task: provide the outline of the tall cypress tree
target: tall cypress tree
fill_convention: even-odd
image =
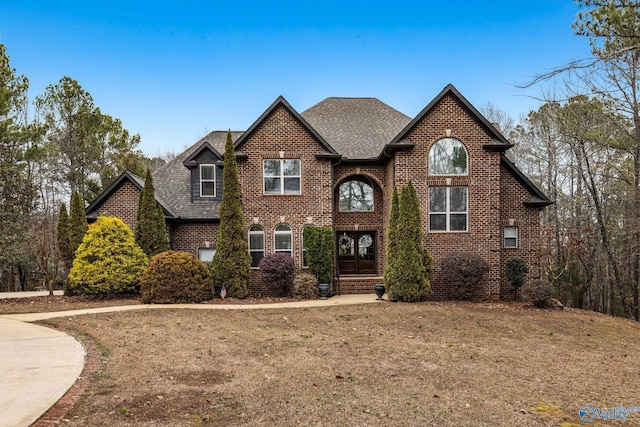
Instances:
[[[245,298],[248,294],[251,271],[251,259],[248,252],[248,245],[244,222],[240,186],[237,169],[234,146],[230,130],[226,139],[224,159],[222,200],[219,211],[220,221],[218,232],[217,249],[212,262],[212,270],[215,288],[218,289],[224,286],[229,297]]]
[[[430,284],[428,277],[427,269],[425,265],[425,254],[422,244],[422,219],[416,191],[411,181],[401,189],[397,227],[393,232],[397,234],[397,246],[391,249],[398,255],[391,254],[391,263],[386,266],[389,271],[385,271],[385,277],[388,290],[389,299],[393,301],[403,301],[412,302],[425,300],[430,292]]]
[[[73,254],[71,251],[69,237],[70,221],[66,206],[63,202],[60,207],[56,233],[57,241],[58,257],[64,264],[68,271],[71,267],[73,259]]]
[[[71,254],[75,257],[75,254],[78,247],[82,242],[88,227],[88,225],[83,204],[82,199],[78,191],[75,191],[72,198],[70,211],[69,226],[69,249]]]
[[[388,289],[389,274],[393,270],[388,267],[395,265],[398,254],[398,248],[399,246],[397,229],[400,215],[399,206],[399,194],[396,186],[394,185],[393,189],[387,234],[386,257],[386,266],[384,274],[384,281]]]
[[[166,224],[162,207],[155,201],[155,191],[151,171],[147,169],[144,186],[140,193],[136,218],[135,235],[136,242],[150,259],[155,255],[169,250],[169,243],[166,228]]]

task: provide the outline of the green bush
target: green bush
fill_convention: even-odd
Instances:
[[[476,254],[463,252],[452,254],[447,258],[442,261],[442,276],[446,279],[449,284],[449,298],[455,300],[471,300],[476,299],[482,296],[484,292],[484,283],[486,274],[490,271],[490,265],[483,258]]]
[[[141,299],[143,303],[197,303],[212,299],[213,285],[211,274],[207,266],[190,253],[178,251],[167,251],[154,256],[151,260],[149,267],[143,274],[141,282]]]
[[[335,243],[334,241],[335,237],[333,230],[328,227],[305,226],[303,230],[303,238],[305,243],[307,263],[310,271],[316,278],[319,283],[324,283],[332,285],[333,281],[334,271]]]
[[[318,286],[318,282],[316,278],[312,274],[306,273],[299,273],[295,278],[293,284],[293,297],[299,300],[317,299],[319,295]]]
[[[522,287],[522,296],[525,301],[529,302],[535,306],[543,309],[551,298],[553,289],[553,285],[549,282],[545,280],[538,279],[527,283]]]
[[[526,275],[528,272],[528,268],[524,260],[518,257],[514,257],[507,260],[505,266],[505,271],[507,278],[516,292],[518,288],[522,287],[525,283]]]
[[[70,294],[81,295],[109,295],[139,293],[140,288],[140,281],[143,273],[148,265],[148,259],[141,249],[135,243],[133,233],[119,218],[101,216],[92,224],[78,248],[69,275],[69,282],[68,289]]]

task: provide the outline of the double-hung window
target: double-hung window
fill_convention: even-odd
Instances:
[[[205,164],[200,164],[200,197],[215,197],[215,165]]]
[[[509,226],[504,228],[504,248],[518,248],[518,227],[513,226]]]
[[[267,159],[263,161],[263,186],[265,194],[301,194],[301,163],[299,159]]]
[[[279,224],[275,229],[274,234],[274,238],[275,242],[274,247],[276,253],[286,253],[291,256],[293,255],[292,246],[292,231],[290,227],[286,224]]]
[[[259,263],[264,256],[264,231],[262,226],[258,225],[254,225],[249,229],[248,238],[249,253],[251,257],[251,267],[255,268],[259,267]]]
[[[429,231],[456,232],[460,232],[467,231],[468,223],[468,213],[467,206],[468,192],[467,187],[429,187]]]

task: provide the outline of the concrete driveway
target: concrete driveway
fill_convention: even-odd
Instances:
[[[62,332],[36,325],[0,317],[0,382],[1,386],[0,399],[0,427],[13,427],[28,426],[34,422],[59,400],[75,382],[83,370],[86,352],[83,347],[77,340]]]

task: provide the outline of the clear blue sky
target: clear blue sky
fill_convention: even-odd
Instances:
[[[541,86],[523,92],[514,87],[538,74],[589,54],[587,39],[572,35],[571,26],[578,8],[570,0],[504,1],[332,1],[215,1],[111,1],[107,2],[0,0],[0,43],[5,44],[13,67],[30,79],[32,99],[66,74],[80,83],[104,113],[120,118],[129,131],[142,135],[141,148],[148,156],[167,151],[178,152],[212,130],[245,130],[281,94],[300,112],[329,96],[376,97],[409,116],[414,116],[449,83],[453,83],[472,104],[479,108],[490,102],[516,118],[540,104],[526,95],[539,96]]]

